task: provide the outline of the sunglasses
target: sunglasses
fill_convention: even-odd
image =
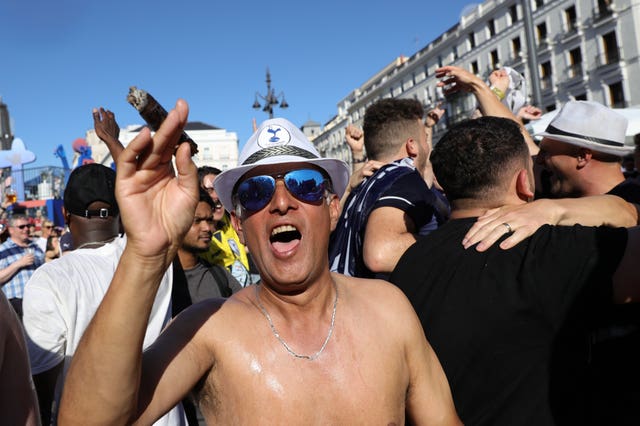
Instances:
[[[282,179],[288,191],[296,198],[302,201],[310,203],[317,203],[323,198],[326,190],[330,190],[330,181],[319,171],[312,169],[298,169],[283,174],[254,176],[243,181],[238,185],[235,196],[244,209],[251,211],[258,211],[265,207],[270,201],[275,193],[276,179]]]
[[[15,225],[12,227],[16,228],[20,228],[18,229],[22,230],[29,227],[31,225],[27,224],[23,224],[21,225],[17,225],[17,226]]]

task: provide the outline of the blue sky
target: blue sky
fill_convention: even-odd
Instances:
[[[25,166],[61,165],[53,152],[60,143],[72,159],[71,143],[92,127],[91,109],[101,105],[115,112],[119,125],[142,124],[142,120],[126,101],[129,86],[135,85],[148,91],[168,109],[181,97],[190,104],[190,121],[202,121],[237,133],[241,147],[251,133],[252,117],[260,122],[267,118],[266,113],[251,108],[256,91],[266,93],[265,72],[269,66],[275,91],[283,91],[291,108],[275,112],[299,126],[311,118],[323,124],[336,113],[336,105],[346,95],[399,55],[410,56],[456,23],[467,1],[346,1],[328,0],[310,3],[302,1],[167,1],[7,0],[0,1],[0,95],[9,108],[15,133],[36,156],[36,161]]]

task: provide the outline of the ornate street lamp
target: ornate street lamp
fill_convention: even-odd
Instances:
[[[267,67],[266,73],[267,93],[265,97],[256,91],[254,103],[252,107],[256,109],[262,108],[263,111],[268,113],[270,119],[273,118],[273,106],[279,104],[279,108],[285,109],[289,106],[284,97],[284,92],[281,92],[276,96],[275,91],[271,86],[271,79],[269,70]],[[264,101],[264,105],[261,105],[258,99],[259,98]]]

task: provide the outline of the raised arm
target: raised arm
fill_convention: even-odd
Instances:
[[[487,211],[472,227],[463,240],[464,247],[468,248],[478,243],[476,250],[484,251],[491,246],[510,229],[514,232],[499,244],[502,249],[509,249],[533,234],[544,224],[557,225],[568,225],[581,224],[587,226],[598,226],[603,225],[617,227],[631,227],[638,224],[638,211],[636,205],[627,202],[619,197],[611,195],[601,195],[589,197],[560,199],[541,199],[530,203],[514,206],[507,206]]]
[[[173,172],[171,165],[172,155],[187,119],[188,109],[186,102],[179,100],[162,125],[152,138],[148,129],[144,129],[120,154],[117,164],[116,195],[127,236],[127,244],[106,295],[84,335],[74,357],[66,380],[59,418],[62,424],[129,424],[138,414],[138,398],[147,397],[139,394],[141,374],[142,346],[148,319],[161,278],[174,257],[184,235],[191,224],[198,198],[197,166],[191,161],[189,144],[181,144],[176,153],[177,177]]]
[[[125,148],[119,139],[120,129],[115,119],[115,115],[110,110],[106,110],[102,107],[98,108],[94,108],[92,112],[94,123],[94,129],[97,135],[107,146],[114,162],[117,161],[120,154]]]
[[[517,123],[520,127],[528,147],[531,155],[537,155],[539,149],[522,123],[522,121],[513,114],[506,105],[502,103],[494,91],[488,86],[477,76],[459,67],[453,66],[447,66],[436,69],[436,77],[442,79],[437,85],[443,88],[443,93],[446,95],[462,91],[465,92],[473,93],[477,100],[481,111],[484,116],[491,116],[507,118],[512,120]]]

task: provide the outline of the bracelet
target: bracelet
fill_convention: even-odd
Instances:
[[[428,127],[432,127],[436,125],[439,121],[440,118],[436,112],[432,111],[431,110],[428,114],[427,112],[427,118],[429,118],[435,123],[431,126],[429,126],[426,122],[426,120],[425,119],[425,124],[427,124]]]
[[[367,161],[366,155],[365,157],[359,158],[360,159],[352,158],[352,163],[356,164],[359,163],[363,163]]]
[[[506,96],[504,92],[498,88],[496,87],[491,87],[491,91],[497,96],[500,101],[502,101],[505,97]]]

